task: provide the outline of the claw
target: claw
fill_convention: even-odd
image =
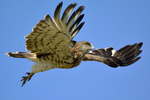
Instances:
[[[27,72],[26,74],[28,74],[28,76],[23,76],[21,80],[22,82],[23,80],[22,86],[27,82],[25,81],[29,81],[32,77],[34,74],[35,73],[31,73]]]

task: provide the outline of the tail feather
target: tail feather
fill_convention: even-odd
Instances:
[[[18,58],[36,58],[36,54],[35,53],[31,53],[21,52],[11,53],[13,52],[7,52],[6,54],[11,57]]]

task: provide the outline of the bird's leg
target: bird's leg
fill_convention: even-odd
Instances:
[[[34,74],[35,73],[31,73],[27,72],[26,74],[28,74],[28,76],[23,76],[21,81],[23,81],[22,86],[27,82],[25,81],[29,81],[32,77]]]

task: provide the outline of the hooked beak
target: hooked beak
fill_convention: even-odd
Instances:
[[[95,49],[93,45],[92,44],[91,50],[94,50]]]
[[[92,48],[93,51],[95,49],[93,45]]]

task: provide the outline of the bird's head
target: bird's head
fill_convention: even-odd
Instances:
[[[77,43],[74,45],[75,52],[76,50],[84,53],[85,54],[90,51],[93,50],[94,50],[94,46],[89,42],[85,41],[81,41]]]

